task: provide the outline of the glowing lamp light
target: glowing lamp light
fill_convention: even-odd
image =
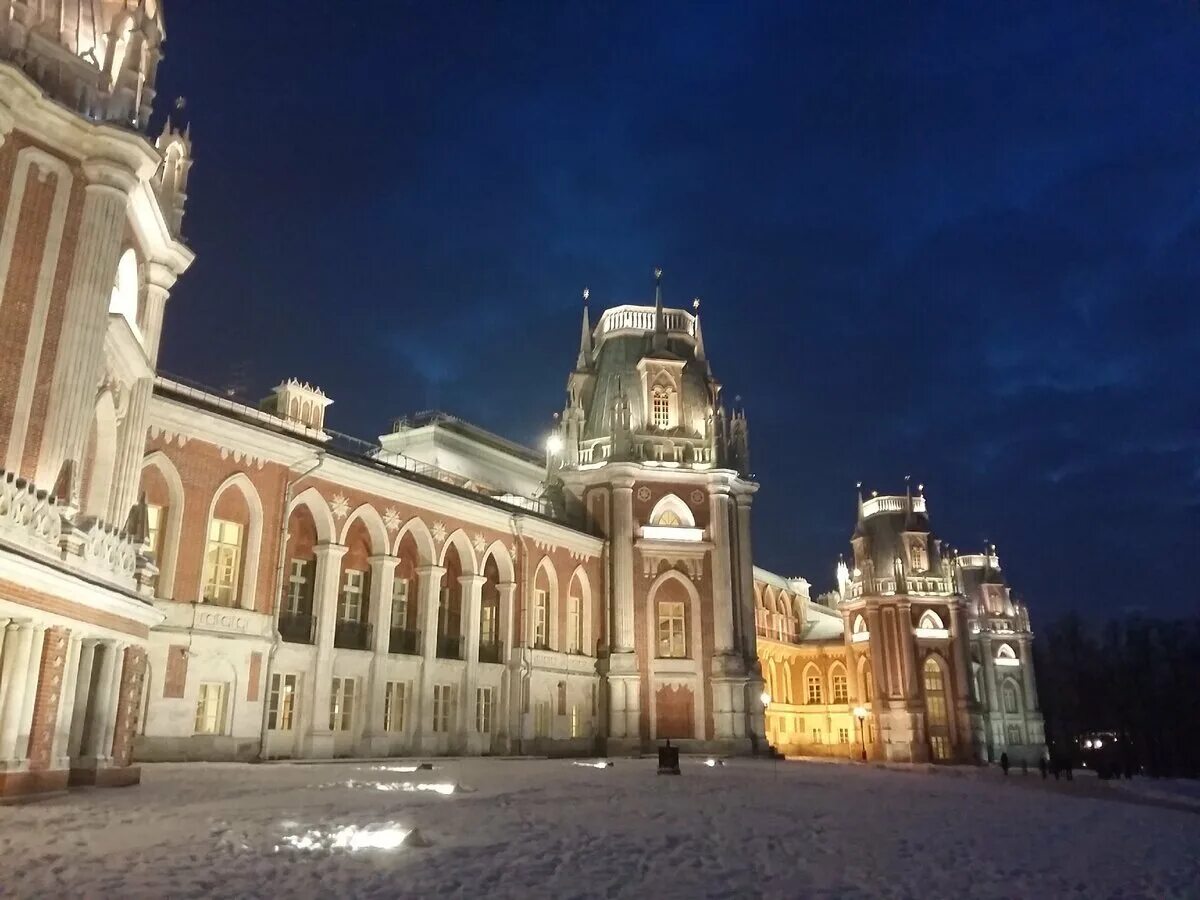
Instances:
[[[760,700],[764,708],[770,705],[771,700],[771,696],[768,692],[764,690],[760,696]]]
[[[1089,749],[1093,746],[1093,742],[1089,739],[1084,739],[1083,744],[1084,748]]]
[[[1104,742],[1100,739],[1096,739],[1093,743],[1093,748],[1098,749],[1102,748]]]
[[[867,709],[863,706],[860,705],[853,708],[853,715],[861,722],[867,717],[868,713]]]
[[[563,442],[561,437],[557,434],[552,434],[547,438],[546,445],[547,451],[551,454],[557,454],[563,450]]]

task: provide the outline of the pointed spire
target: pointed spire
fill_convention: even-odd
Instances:
[[[654,271],[655,283],[655,325],[653,343],[655,349],[664,349],[666,345],[666,330],[661,287],[662,271],[661,267],[656,267]]]
[[[588,304],[590,292],[586,286],[582,291],[583,306],[579,355],[577,361],[577,370],[585,370],[591,368],[593,347]]]
[[[701,361],[705,361],[705,351],[700,318],[699,313],[701,301],[699,297],[693,298],[694,336],[696,348],[696,358]]]

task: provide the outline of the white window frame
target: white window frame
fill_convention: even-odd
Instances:
[[[687,638],[687,612],[686,603],[681,600],[657,600],[655,612],[657,658],[664,659],[676,658],[680,659],[689,657]],[[669,611],[664,609],[670,607]]]
[[[534,632],[533,638],[535,647],[549,647],[550,615],[550,595],[548,590],[540,589],[535,589]]]
[[[434,684],[432,729],[434,733],[449,733],[453,722],[453,715],[455,703],[455,686],[450,684]]]
[[[475,727],[477,732],[481,734],[490,734],[492,729],[494,702],[494,693],[492,687],[478,687],[476,694],[476,706]]]
[[[363,597],[363,590],[365,583],[365,574],[364,570],[346,569],[343,572],[345,579],[339,592],[337,613],[339,622],[361,622]]]
[[[290,564],[286,605],[286,612],[293,615],[299,615],[303,606],[303,602],[307,594],[306,587],[308,580],[305,573],[307,563],[304,559],[292,558]]]
[[[584,648],[584,629],[583,604],[581,598],[572,594],[568,596],[568,652],[581,653]]]
[[[296,674],[276,672],[272,674],[269,696],[268,715],[268,731],[294,731],[300,681],[300,676]]]
[[[199,686],[193,734],[215,736],[224,735],[228,698],[228,682],[201,682]]]
[[[387,733],[403,733],[406,727],[409,687],[407,682],[395,681],[388,681],[385,688],[383,729]]]
[[[235,607],[238,602],[244,538],[244,528],[242,524],[213,517],[209,520],[204,561],[204,584],[202,595],[204,602],[227,607]]]
[[[329,717],[331,731],[335,732],[348,733],[353,731],[355,707],[357,696],[356,683],[357,679],[352,677],[336,677],[332,677]]]
[[[391,602],[391,629],[406,629],[408,620],[409,586],[408,579],[397,575],[393,582]]]

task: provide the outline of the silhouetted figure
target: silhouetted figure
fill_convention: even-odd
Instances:
[[[1027,759],[1023,758],[1021,762],[1022,770],[1022,775],[1028,775],[1029,773],[1028,764]]]
[[[1010,763],[1007,752],[1002,752],[1000,760],[1000,764],[1004,774],[1007,777],[1009,773]]]
[[[1048,774],[1048,764],[1045,756],[1039,757],[1039,769],[1042,779],[1046,781]]]

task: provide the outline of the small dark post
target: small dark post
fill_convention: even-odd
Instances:
[[[679,775],[681,774],[679,762],[679,748],[672,746],[668,738],[665,745],[658,748],[658,768],[657,773],[660,775],[664,774]]]

